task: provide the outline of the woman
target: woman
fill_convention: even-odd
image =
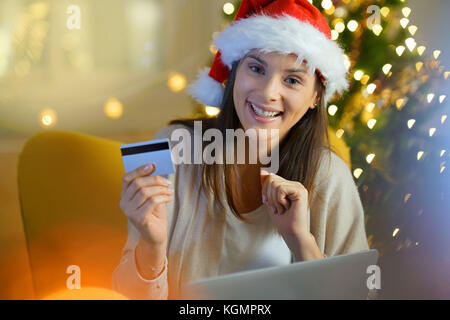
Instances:
[[[255,164],[183,164],[176,166],[176,172],[166,178],[150,175],[154,170],[153,166],[139,168],[123,176],[121,207],[128,219],[128,239],[123,251],[123,257],[113,276],[113,288],[132,298],[157,299],[176,298],[181,285],[192,280],[248,269],[279,265],[368,249],[364,227],[364,215],[359,195],[349,170],[345,163],[328,148],[326,105],[333,94],[347,89],[346,73],[341,50],[330,38],[329,27],[319,11],[307,1],[297,0],[287,1],[243,0],[233,24],[224,30],[214,41],[219,50],[209,73],[203,72],[191,90],[191,94],[204,104],[220,106],[222,111],[217,118],[201,120],[203,132],[212,128],[217,129],[225,136],[227,129],[255,129],[260,139],[262,130],[278,129],[278,139],[268,136],[269,150],[258,149],[258,156],[265,151],[273,152],[275,143],[279,151],[279,167],[277,173],[264,172],[260,160]],[[169,138],[176,129],[184,128],[193,133],[194,120],[173,120],[169,126],[158,132],[155,138]],[[226,86],[223,91],[222,84],[225,80]],[[250,148],[246,145],[246,155]]]

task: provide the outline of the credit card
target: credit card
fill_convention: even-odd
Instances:
[[[167,138],[163,139],[158,139],[122,145],[120,146],[125,172],[129,172],[145,164],[154,163],[156,168],[154,172],[150,175],[167,175],[175,172],[174,165],[169,144],[169,140]]]

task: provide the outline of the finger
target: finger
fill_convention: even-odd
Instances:
[[[147,164],[142,166],[141,166],[129,172],[124,174],[122,180],[122,195],[123,197],[125,193],[129,186],[135,178],[146,175],[151,174],[155,169],[155,165],[153,164]]]
[[[288,210],[289,210],[290,206],[290,203],[284,191],[283,190],[279,190],[278,195],[277,194],[278,198],[277,199],[279,203],[282,207],[283,213]]]
[[[275,213],[280,214],[284,213],[285,210],[283,206],[280,201],[280,197],[282,194],[282,190],[280,184],[277,182],[273,182],[273,184],[272,191],[274,204],[277,211],[277,212]]]
[[[149,187],[144,187],[140,189],[139,190],[134,196],[131,200],[130,206],[134,209],[139,209],[148,198],[153,197],[159,195],[165,195],[172,196],[173,194],[173,190],[169,189],[168,187],[156,186],[151,186]]]
[[[173,196],[160,195],[147,199],[141,207],[139,208],[138,213],[139,216],[145,215],[150,212],[155,211],[156,207],[160,205],[165,204],[171,201],[172,201]],[[162,216],[156,215],[159,218],[163,218]]]
[[[278,192],[276,178],[271,174],[268,179],[267,194],[269,206],[270,206],[274,214],[277,214],[282,212],[283,211],[281,206],[278,201]]]
[[[261,170],[261,176],[260,174],[261,180],[261,189],[262,199],[265,204],[267,201],[267,189],[269,177],[269,174],[265,174],[268,172],[264,170]]]
[[[130,201],[139,190],[139,189],[150,186],[163,186],[167,187],[172,183],[167,179],[166,179],[161,176],[142,176],[144,177],[139,177],[135,178],[129,186],[125,193],[124,198],[128,201]]]

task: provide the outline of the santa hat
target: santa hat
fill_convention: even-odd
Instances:
[[[324,98],[326,103],[337,93],[341,93],[348,89],[347,74],[343,51],[335,41],[331,40],[331,31],[325,19],[317,8],[312,5],[308,0],[242,0],[241,4],[233,22],[218,34],[213,43],[218,50],[211,67],[200,70],[196,81],[188,86],[188,91],[196,100],[205,105],[221,107],[224,90],[223,84],[227,79],[231,71],[233,62],[242,59],[251,49],[258,49],[263,52],[278,52],[284,54],[295,54],[299,62],[305,61],[310,71],[318,73],[325,86]]]

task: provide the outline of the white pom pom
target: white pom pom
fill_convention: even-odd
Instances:
[[[222,84],[218,82],[214,79],[209,76],[209,72],[210,68],[204,68],[203,70],[199,70],[198,75],[198,79],[192,84],[188,85],[187,90],[191,96],[195,98],[199,103],[210,106],[220,107],[223,98],[224,90]]]

